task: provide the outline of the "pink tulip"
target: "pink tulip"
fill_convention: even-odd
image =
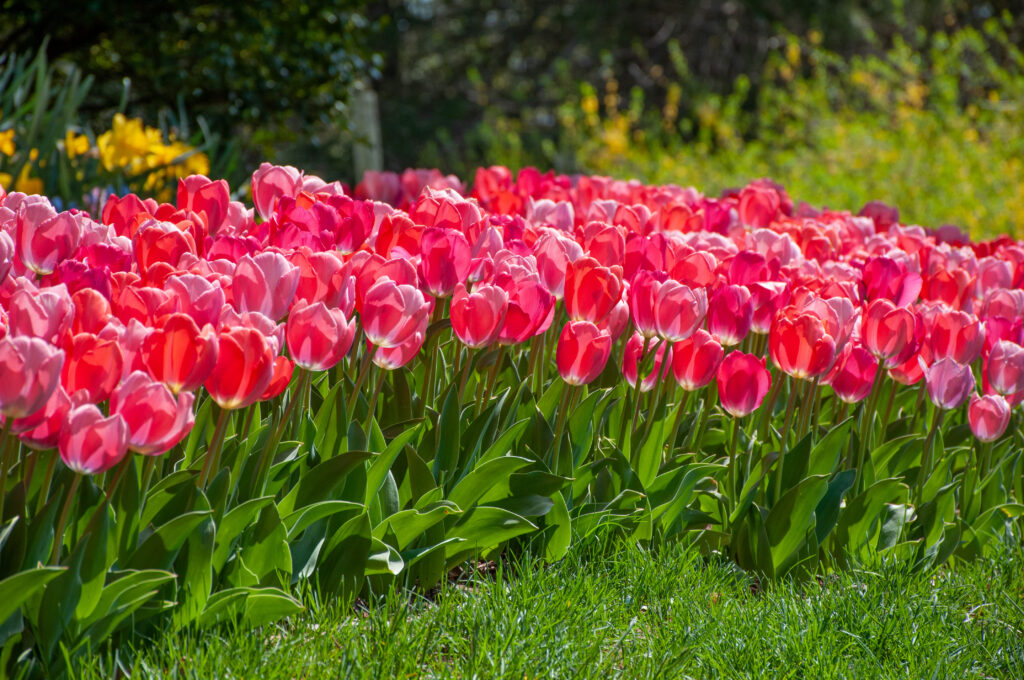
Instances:
[[[31,448],[41,450],[53,449],[57,446],[60,435],[64,427],[66,417],[72,406],[71,400],[59,383],[43,407],[27,417],[11,420],[11,431],[19,436],[20,441]]]
[[[425,321],[429,315],[430,308],[423,294],[419,289],[407,284],[398,284],[389,279],[382,279],[367,291],[362,310],[362,324],[365,335],[372,344],[387,348],[403,344]]]
[[[107,400],[121,378],[124,359],[123,351],[117,339],[106,338],[89,333],[79,333],[73,337],[67,346],[67,354],[61,373],[61,382],[64,388],[76,403],[88,402],[97,403]]]
[[[141,361],[153,378],[164,383],[175,393],[195,390],[205,382],[217,361],[217,337],[212,327],[207,325],[202,331],[191,317],[185,314],[172,314],[167,317],[158,329],[147,335],[142,341],[139,351]]]
[[[423,231],[420,243],[420,250],[422,257],[420,264],[420,274],[425,287],[429,293],[436,297],[448,297],[459,283],[465,282],[470,270],[472,257],[469,243],[461,232],[451,229],[428,228]]]
[[[564,295],[566,269],[567,265],[583,256],[583,251],[579,244],[551,229],[545,229],[534,245],[533,250],[537,263],[537,268],[542,282],[551,294],[560,300]]]
[[[51,395],[60,383],[61,370],[65,357],[64,352],[51,345],[42,339],[22,336],[16,337],[7,336],[0,339],[0,411],[6,418],[24,418],[35,413],[44,407]]]
[[[738,285],[724,285],[717,288],[712,294],[708,303],[708,331],[724,346],[731,346],[740,343],[746,336],[750,329],[752,321],[752,310],[751,296],[746,287]]]
[[[847,403],[855,403],[863,400],[868,396],[872,388],[879,367],[877,359],[869,352],[860,345],[850,343],[845,347],[836,360],[835,364],[822,383],[831,386],[836,395],[843,401]]]
[[[204,382],[204,386],[214,400],[222,409],[229,410],[244,408],[260,400],[275,374],[274,354],[264,334],[256,329],[241,327],[223,329],[218,335],[218,351],[215,365]]]
[[[703,322],[708,310],[708,301],[706,292],[703,288],[694,289],[669,279],[662,284],[658,292],[655,304],[655,319],[659,336],[670,342],[679,342],[689,338]]]
[[[667,277],[662,273],[656,273],[648,271],[639,271],[633,279],[629,288],[629,304],[633,323],[638,333],[645,338],[654,337],[658,332],[655,315],[655,308],[663,283]]]
[[[933,355],[936,359],[951,358],[959,363],[970,364],[980,356],[985,339],[985,334],[980,323],[973,315],[960,311],[940,311],[931,320],[930,342]]]
[[[611,337],[605,332],[600,331],[594,324],[586,321],[567,322],[559,338],[556,353],[556,365],[563,380],[572,385],[582,385],[590,383],[600,375],[608,361],[611,351]]]
[[[769,334],[769,350],[773,363],[786,374],[801,379],[809,379],[820,375],[831,367],[835,357],[836,347],[834,338],[826,332],[824,323],[816,314],[794,307],[787,307],[778,314]]]
[[[275,252],[264,252],[253,257],[243,256],[236,266],[231,287],[233,303],[238,312],[258,312],[275,321],[279,321],[288,311],[298,286],[300,274],[300,270],[289,262],[283,255]]]
[[[219,284],[203,277],[191,274],[182,274],[169,277],[165,283],[165,289],[177,310],[189,315],[200,328],[208,324],[216,325],[225,303],[225,293]]]
[[[991,395],[979,396],[972,393],[968,409],[968,419],[972,432],[979,441],[990,442],[999,439],[1005,432],[1009,423],[1011,412],[1010,406],[1006,399],[1000,395]]]
[[[18,255],[26,267],[40,275],[51,274],[60,262],[70,257],[78,247],[81,236],[81,227],[77,217],[69,212],[54,214],[48,203],[46,205],[34,204],[24,206],[18,215],[16,230],[16,242]]]
[[[292,310],[286,323],[286,335],[289,352],[295,363],[308,370],[319,371],[327,370],[337,364],[349,351],[355,335],[355,322],[347,320],[341,309],[326,307],[322,302],[318,302]]]
[[[640,386],[641,392],[647,392],[653,389],[660,380],[666,379],[671,365],[672,355],[670,349],[667,358],[665,353],[669,345],[664,342],[656,343],[635,332],[627,342],[623,356],[621,369],[624,376],[631,387],[636,388],[640,368],[645,363],[658,343],[658,347],[654,357],[653,363],[645,374]],[[647,343],[647,354],[642,350]]]
[[[966,401],[975,389],[975,380],[969,366],[960,364],[948,358],[935,361],[925,372],[925,380],[930,399],[937,407],[948,410],[956,409]]]
[[[128,452],[129,432],[127,424],[121,415],[115,414],[106,418],[94,404],[87,404],[73,409],[67,413],[64,427],[59,437],[58,448],[61,458],[68,467],[79,474],[98,474],[110,469],[122,460]]]
[[[521,343],[545,331],[553,320],[555,299],[540,282],[533,279],[516,280],[506,277],[506,279],[498,282],[508,295],[509,302],[498,340],[502,345],[508,345]]]
[[[120,414],[128,426],[129,434],[128,449],[144,455],[156,455],[167,451],[181,441],[190,431],[194,423],[194,415],[192,409],[194,398],[192,394],[182,393],[177,398],[161,383],[153,381],[146,373],[136,371],[130,374],[110,395],[110,414]]]
[[[302,173],[292,166],[275,166],[269,163],[264,163],[252,174],[252,196],[257,211],[264,220],[268,220],[273,214],[278,200],[283,196],[294,197],[299,193],[302,182]]]
[[[177,208],[185,210],[189,210],[201,216],[205,219],[207,231],[212,235],[216,233],[223,224],[227,216],[230,199],[230,193],[227,181],[223,179],[214,181],[202,175],[195,175],[179,179],[177,194]]]
[[[989,354],[986,364],[986,376],[991,387],[998,393],[1004,396],[1008,396],[1024,390],[1024,347],[1015,343],[1007,341],[999,341],[993,347]]]
[[[65,286],[61,285],[42,289],[37,291],[24,288],[17,290],[11,297],[7,307],[9,317],[8,327],[10,335],[21,335],[40,338],[51,343],[60,343],[71,327],[75,312],[75,306]]]
[[[693,391],[703,388],[714,379],[724,356],[724,349],[706,330],[698,329],[687,339],[674,344],[672,348],[672,362],[673,374],[678,384],[686,391]]]
[[[908,309],[896,306],[887,299],[879,298],[868,304],[863,313],[861,330],[864,346],[889,368],[902,364],[917,350],[919,334],[920,319]]]
[[[374,352],[372,358],[373,363],[384,370],[396,370],[406,365],[412,360],[422,347],[425,337],[424,330],[417,330],[401,344],[394,347],[378,347]]]
[[[725,357],[717,371],[717,383],[720,402],[725,410],[737,418],[748,415],[760,407],[771,386],[771,375],[766,365],[766,359],[737,351],[733,351]]]
[[[491,344],[497,340],[504,324],[508,309],[508,294],[498,286],[487,285],[475,287],[472,293],[468,293],[464,285],[460,283],[456,286],[451,304],[450,315],[453,333],[468,347],[476,349]]]

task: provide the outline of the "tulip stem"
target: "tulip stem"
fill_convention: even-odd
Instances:
[[[6,417],[0,431],[0,524],[4,518],[5,504],[7,492],[8,471],[10,464],[8,457],[12,437],[10,433],[10,429],[12,418]]]
[[[218,408],[218,415],[209,450],[200,475],[199,486],[205,489],[209,478],[215,471],[215,459],[219,458],[220,450],[226,429],[228,418],[228,409]]]
[[[935,435],[941,424],[944,414],[944,410],[936,405],[932,424],[925,441],[922,452],[921,468],[918,480],[918,506],[923,500],[924,487],[929,475],[929,469],[931,466],[931,451]]]
[[[676,412],[670,436],[668,440],[669,449],[670,456],[675,449],[675,445],[682,419],[690,400],[691,392],[684,390],[677,407]]]
[[[689,439],[689,448],[691,448],[696,452],[696,448],[698,441],[702,441],[702,437],[708,421],[712,407],[717,398],[717,386],[713,380],[705,390],[705,397],[701,402],[701,413],[700,420]]]
[[[460,384],[459,385],[458,396],[460,405],[462,404],[465,388],[473,368],[474,350],[467,347],[466,351],[467,353],[466,359],[464,364],[461,368]]]
[[[506,349],[506,345],[500,345],[498,351],[496,358],[492,367],[488,378],[485,392],[482,400],[477,403],[476,416],[482,411],[490,401],[493,391],[504,357]]]
[[[37,500],[36,515],[42,513],[49,495],[49,490],[51,486],[57,460],[60,456],[55,452],[51,452],[49,461],[39,493]]]
[[[354,384],[352,393],[349,398],[349,402],[347,406],[347,410],[350,422],[355,416],[354,410],[357,403],[359,394],[369,369],[371,361],[378,348],[374,345],[372,350],[367,348],[364,353],[356,380]]]
[[[762,415],[760,440],[768,441],[769,429],[775,405],[782,390],[784,381],[776,374],[772,382],[772,386],[765,403]]]
[[[371,397],[368,408],[365,432],[369,435],[372,424],[374,421],[377,403],[384,379],[384,369],[377,368],[372,374],[371,379],[373,386]]]
[[[61,512],[58,522],[53,545],[50,561],[51,565],[58,565],[63,542],[63,535],[67,519],[72,503],[76,496],[77,491],[82,478],[81,474],[75,473]]]
[[[883,414],[881,432],[883,440],[889,423],[899,384],[896,380],[891,380],[892,384],[890,389],[886,408]]]
[[[787,381],[790,387],[788,404],[781,436],[780,448],[775,473],[775,483],[773,491],[773,500],[777,501],[781,498],[782,492],[785,453],[789,443],[789,434],[796,402],[796,397],[798,390],[796,385],[791,379]]]
[[[435,373],[438,356],[438,349],[440,332],[430,333],[428,329],[427,335],[425,353],[427,360],[424,370],[421,394],[421,409],[424,414],[428,403],[433,402],[433,395],[435,379]],[[432,326],[443,318],[444,302],[436,302],[431,315],[430,326]]]
[[[570,400],[575,388],[566,382],[560,401],[557,415],[555,437],[553,443],[553,458],[550,466],[554,474],[558,475],[562,474],[561,465],[561,455],[562,441],[564,434],[569,408]],[[565,472],[571,473],[571,465],[569,470]]]
[[[662,401],[664,394],[666,385],[668,381],[663,374],[658,381],[658,383],[652,395],[647,419],[645,424],[644,433],[640,441],[643,442],[649,437],[658,408]],[[668,369],[666,363],[661,369]]]
[[[276,428],[261,453],[257,468],[257,475],[255,482],[254,493],[258,490],[261,494],[265,486],[267,476],[277,448],[281,441],[285,429],[297,402],[301,400],[300,396],[305,385],[311,378],[311,372],[300,368],[301,373],[296,381],[295,392],[289,400]],[[220,426],[220,421],[218,421],[218,429]]]
[[[739,500],[736,496],[736,473],[738,441],[740,428],[740,423],[741,419],[734,417],[732,435],[730,443],[730,451],[728,463],[727,494],[727,507],[730,515],[734,505]],[[725,518],[727,522],[728,514]]]
[[[94,529],[95,525],[102,513],[104,513],[111,500],[113,495],[123,479],[125,473],[132,463],[132,456],[130,451],[116,468],[108,486],[103,500],[93,513],[83,534],[86,535]]]

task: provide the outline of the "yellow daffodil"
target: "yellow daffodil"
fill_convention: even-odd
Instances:
[[[11,156],[15,153],[16,148],[14,142],[14,137],[15,131],[11,129],[6,131],[0,132],[0,155]]]
[[[78,134],[69,129],[66,133],[65,138],[65,148],[68,158],[74,158],[88,152],[90,145],[88,137],[83,134]]]
[[[14,184],[14,191],[21,192],[27,194],[44,194],[44,188],[43,181],[38,178],[30,176],[31,166],[27,164],[22,168],[17,179]]]

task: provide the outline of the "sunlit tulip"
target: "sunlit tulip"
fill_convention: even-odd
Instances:
[[[44,206],[35,204],[23,207],[18,216],[16,226],[16,247],[18,255],[25,266],[37,274],[43,275],[52,273],[60,262],[71,256],[78,247],[81,236],[81,227],[77,217],[69,212],[54,214],[48,203]]]
[[[64,427],[66,416],[72,407],[72,402],[62,387],[58,384],[43,407],[26,417],[11,420],[11,431],[19,436],[20,441],[31,448],[42,450],[52,449],[56,447],[61,433]]]
[[[286,324],[286,335],[289,353],[296,364],[309,370],[318,371],[326,370],[337,364],[349,351],[355,335],[355,322],[347,320],[342,310],[335,308],[329,308],[319,301],[313,304],[292,310]]]
[[[141,360],[154,379],[167,385],[172,392],[193,391],[205,382],[217,361],[218,342],[212,328],[207,326],[204,333],[191,317],[185,314],[172,314],[165,319],[161,326],[143,339],[140,351]]]
[[[752,310],[751,296],[746,287],[738,285],[724,285],[717,288],[712,294],[708,302],[708,311],[707,316],[709,332],[724,346],[731,346],[740,343],[746,336],[750,330],[752,321]]]
[[[543,284],[557,299],[562,299],[564,294],[566,270],[569,263],[574,262],[583,256],[582,246],[554,230],[546,229],[534,245],[533,250],[537,263],[537,269]]]
[[[836,346],[833,337],[827,334],[822,320],[814,314],[790,307],[781,311],[772,326],[769,336],[769,349],[772,360],[779,369],[791,376],[802,379],[812,378],[820,375],[830,368],[835,357]]]
[[[989,354],[986,364],[986,376],[991,388],[1001,395],[1008,396],[1024,390],[1024,347],[1008,341],[1000,341],[995,344]]]
[[[60,382],[62,365],[65,359],[65,353],[41,339],[23,336],[13,337],[9,335],[0,339],[0,411],[6,418],[23,418],[31,415],[42,409]]]
[[[954,310],[938,312],[932,319],[929,337],[934,359],[950,358],[960,363],[969,364],[980,356],[985,339],[985,333],[979,321],[971,315],[961,311]]]
[[[866,398],[870,393],[879,369],[878,360],[869,352],[858,344],[849,343],[838,356],[832,369],[822,383],[831,386],[837,397],[847,403],[856,403]]]
[[[127,424],[129,432],[128,449],[144,455],[155,455],[167,451],[183,439],[190,431],[194,423],[193,405],[194,395],[182,392],[176,399],[164,384],[154,381],[144,372],[133,372],[112,392],[110,399],[110,414],[120,414]]]
[[[70,469],[79,474],[98,474],[110,469],[122,460],[128,452],[129,430],[125,421],[118,413],[106,418],[95,404],[86,404],[70,410],[66,417],[64,427],[59,436],[58,448],[61,459]]]
[[[489,345],[497,340],[504,324],[508,308],[508,295],[501,287],[488,285],[474,287],[472,293],[467,292],[465,286],[461,283],[456,286],[450,308],[450,317],[453,333],[467,346],[475,349]]]
[[[694,391],[704,387],[714,379],[724,356],[724,349],[706,330],[698,329],[687,339],[674,344],[672,348],[672,371],[677,382],[684,390]]]
[[[920,321],[909,309],[898,307],[888,300],[881,297],[868,304],[862,315],[861,332],[864,346],[888,368],[901,364],[909,358],[917,349],[918,328]]]
[[[638,333],[634,333],[626,344],[621,367],[622,373],[631,387],[636,388],[640,370],[650,359],[650,354],[654,353],[653,362],[646,370],[639,389],[643,392],[647,392],[653,389],[659,381],[667,378],[671,363],[672,356],[670,350],[666,359],[666,351],[670,346],[662,341],[653,341],[644,337]],[[647,353],[643,354],[645,343],[647,347]],[[653,351],[657,344],[657,352]]]
[[[962,405],[975,390],[975,380],[969,366],[960,364],[949,358],[944,358],[937,361],[925,370],[925,381],[930,399],[937,407],[948,410],[955,409]]]
[[[177,191],[177,205],[179,209],[189,210],[201,216],[205,219],[207,229],[212,236],[223,224],[227,216],[230,193],[227,181],[223,179],[214,181],[202,175],[193,175],[179,179]]]
[[[508,295],[509,301],[508,306],[498,339],[499,343],[506,345],[522,343],[547,329],[553,320],[555,299],[539,281],[529,279],[520,281],[508,280],[501,284]]]
[[[637,332],[645,338],[651,338],[658,334],[655,312],[655,308],[663,283],[667,277],[662,273],[658,274],[648,271],[640,271],[633,279],[629,287],[629,304],[632,320]]]
[[[908,305],[916,300],[922,287],[922,278],[919,274],[908,269],[906,263],[887,257],[881,256],[869,260],[865,265],[863,272],[863,281],[866,288],[866,297],[869,301],[882,298],[888,300],[899,307]]]
[[[368,290],[363,305],[361,320],[363,330],[367,338],[372,344],[382,347],[395,347],[404,343],[429,315],[429,306],[422,292],[411,285],[398,284],[388,279],[383,279]]]
[[[612,341],[607,332],[602,332],[592,323],[585,321],[571,321],[564,326],[559,338],[556,353],[556,364],[561,377],[568,383],[574,385],[588,384],[597,378],[603,370],[610,356]]]
[[[208,324],[216,325],[225,303],[225,293],[222,287],[218,284],[200,276],[189,274],[170,276],[164,284],[166,291],[174,302],[175,311],[181,312],[190,316],[200,328]]]
[[[264,334],[257,330],[244,327],[223,329],[217,336],[218,350],[216,363],[203,384],[219,407],[228,410],[243,408],[259,400],[269,385],[275,373],[274,355]]]
[[[283,393],[287,388],[293,376],[295,365],[293,361],[283,355],[279,355],[274,357],[271,379],[266,388],[259,397],[258,401],[264,401],[272,399]]]
[[[752,314],[751,331],[760,334],[768,334],[778,311],[788,304],[791,296],[790,284],[783,282],[767,281],[749,284],[746,286],[751,295]]]
[[[192,235],[186,231],[182,231],[176,224],[151,218],[140,226],[134,238],[134,251],[139,272],[148,280],[152,279],[150,269],[169,266],[175,269],[185,254],[197,255],[197,245]]]
[[[717,383],[720,402],[725,410],[735,417],[744,417],[760,407],[771,386],[771,375],[766,364],[766,359],[734,350],[722,360],[717,372]]]
[[[61,383],[69,395],[74,399],[98,403],[106,400],[121,379],[124,358],[122,350],[116,338],[105,338],[89,333],[79,333],[72,338],[67,348],[67,354],[61,373]]]
[[[264,252],[253,257],[243,256],[236,267],[231,286],[233,304],[239,312],[258,312],[275,321],[279,321],[287,313],[298,286],[300,271],[281,254],[274,252]]]
[[[472,257],[469,243],[461,232],[451,229],[428,228],[424,230],[420,243],[421,260],[420,265],[420,273],[425,287],[430,294],[436,297],[448,297],[459,283],[465,282],[470,270]]]
[[[73,333],[99,333],[106,325],[111,315],[111,307],[109,301],[95,289],[89,288],[83,288],[72,295],[72,300],[75,311],[71,331]]]
[[[40,338],[54,344],[60,343],[71,328],[75,312],[75,306],[65,286],[61,285],[42,289],[37,291],[24,288],[17,290],[11,297],[7,305],[8,319],[8,332],[12,335],[22,335]]]
[[[603,267],[593,257],[582,257],[575,261],[567,263],[564,292],[565,307],[570,319],[575,321],[582,320],[597,323],[608,315],[621,298],[623,290],[620,267]]]
[[[703,322],[708,310],[708,301],[706,292],[703,288],[694,289],[669,279],[662,284],[657,293],[654,312],[657,334],[669,342],[679,342],[689,338]]]
[[[257,211],[265,221],[272,216],[278,200],[283,196],[293,197],[298,194],[302,184],[302,173],[292,166],[276,166],[269,163],[262,163],[258,169],[253,173],[251,184],[253,200]]]
[[[401,344],[394,347],[379,347],[373,352],[372,359],[373,363],[384,370],[396,370],[408,364],[421,349],[425,338],[425,333],[418,329]]]
[[[1002,395],[988,395],[980,396],[972,393],[968,409],[968,419],[972,432],[977,439],[983,442],[988,442],[997,440],[1004,434],[1009,423],[1011,412],[1010,405]]]

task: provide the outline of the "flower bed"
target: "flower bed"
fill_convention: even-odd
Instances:
[[[794,205],[783,189],[764,179],[715,199],[685,188],[491,168],[478,170],[472,192],[440,172],[369,173],[354,190],[266,163],[252,177],[253,210],[230,199],[228,183],[196,175],[180,181],[175,205],[112,195],[99,216],[56,211],[45,197],[0,193],[0,309],[0,410],[4,417],[0,472],[0,642],[11,659],[45,670],[156,620],[203,628],[231,618],[258,625],[302,608],[288,592],[303,580],[346,600],[393,585],[429,589],[463,560],[513,550],[557,561],[575,540],[684,541],[770,578],[807,575],[888,555],[923,569],[984,554],[1000,541],[1019,541],[1024,459],[1016,406],[1024,395],[1024,246],[1007,238],[975,244],[954,230],[900,225],[896,210],[874,203],[857,214]]]

